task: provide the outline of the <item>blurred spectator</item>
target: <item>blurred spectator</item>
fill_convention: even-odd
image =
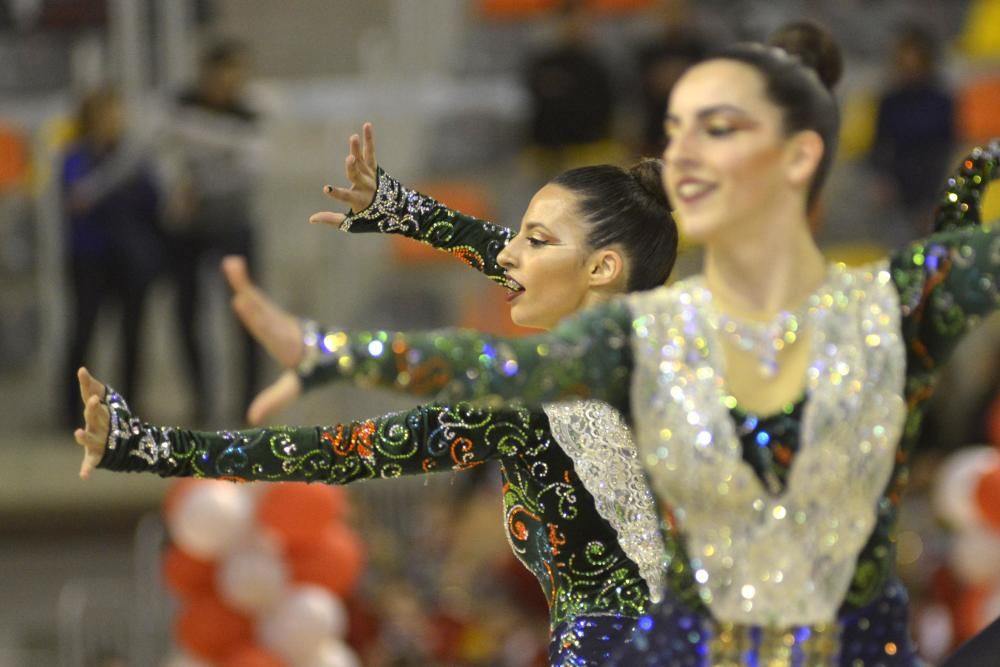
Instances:
[[[162,237],[160,223],[160,194],[151,168],[140,151],[126,142],[123,104],[119,94],[108,87],[90,93],[82,99],[77,114],[78,140],[68,148],[63,160],[61,177],[68,272],[71,298],[70,331],[61,381],[64,389],[64,417],[69,424],[76,424],[81,411],[76,368],[87,363],[91,340],[98,320],[108,302],[116,302],[121,312],[121,385],[133,401],[139,396],[140,341],[146,298],[149,288],[162,266]]]
[[[871,154],[871,164],[881,177],[888,203],[894,204],[905,218],[907,238],[893,239],[894,242],[904,242],[917,235],[929,232],[930,216],[934,202],[948,168],[955,141],[955,107],[952,93],[945,86],[938,76],[938,48],[932,36],[921,28],[907,27],[898,34],[893,50],[892,62],[894,82],[878,104],[874,143]]]
[[[244,100],[250,53],[245,45],[237,41],[222,41],[210,47],[203,55],[199,78],[194,87],[180,95],[171,123],[168,148],[172,158],[171,222],[173,254],[172,261],[177,289],[179,323],[186,361],[194,389],[196,422],[202,424],[217,414],[213,391],[209,383],[204,355],[206,330],[201,324],[199,311],[203,296],[205,263],[214,269],[223,254],[244,255],[252,271],[255,257],[254,201],[261,146],[257,114]],[[241,400],[245,408],[255,394],[258,363],[258,350],[250,335],[243,333],[243,382]]]
[[[692,20],[692,13],[687,0],[660,0],[655,5],[653,19],[660,23],[658,34],[637,49],[637,58],[641,82],[642,128],[639,151],[642,155],[657,156],[662,153],[664,146],[663,120],[667,102],[673,86],[687,68],[707,55],[709,48],[708,38],[697,29]]]
[[[602,150],[602,145],[610,140],[615,102],[610,75],[602,59],[591,47],[592,16],[582,0],[564,0],[559,8],[556,42],[552,47],[531,57],[526,70],[526,84],[532,101],[531,138],[533,145],[543,150],[542,158],[550,171],[560,171],[572,162],[584,163],[598,161],[582,156],[590,149]]]

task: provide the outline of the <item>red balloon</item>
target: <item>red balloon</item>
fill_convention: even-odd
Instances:
[[[175,546],[169,548],[162,559],[162,571],[167,588],[179,596],[184,597],[193,597],[210,593],[214,590],[215,562],[196,558]]]
[[[975,499],[980,513],[990,527],[1000,532],[1000,466],[996,466],[982,474],[976,485],[975,494]]]
[[[219,667],[286,667],[284,662],[263,648],[257,645],[249,645],[236,650],[219,663]]]
[[[258,502],[257,515],[258,521],[265,526],[272,529],[288,548],[292,549],[312,543],[317,532],[343,518],[346,505],[346,497],[343,489],[317,484],[295,483],[276,483],[269,486],[261,495]]]
[[[990,441],[1000,449],[1000,394],[998,394],[991,407],[988,416],[987,430]]]
[[[339,597],[344,597],[353,591],[360,577],[365,561],[365,551],[363,543],[357,535],[347,527],[341,524],[333,524],[315,533],[311,543],[298,546],[287,554],[293,580],[302,583],[312,583],[325,588]]]
[[[207,594],[191,599],[181,611],[177,620],[175,630],[178,643],[192,655],[212,661],[218,660],[252,642],[253,632],[253,625],[250,619],[227,606],[213,594]]]
[[[985,625],[988,620],[983,618],[984,607],[989,595],[990,591],[988,586],[980,586],[964,589],[959,595],[954,612],[954,623],[956,644],[965,641],[979,632]]]

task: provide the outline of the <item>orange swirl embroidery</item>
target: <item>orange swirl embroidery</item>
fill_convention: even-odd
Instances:
[[[515,515],[523,513],[535,521],[540,521],[540,517],[528,511],[524,508],[520,506],[515,506],[511,511],[508,517],[508,530],[512,537],[520,541],[527,540],[529,533],[524,521],[516,520]]]
[[[410,380],[407,390],[417,393],[425,393],[435,391],[444,387],[451,378],[449,364],[439,356],[433,356],[425,362],[411,367],[404,361],[400,364],[399,373],[409,370]]]
[[[356,448],[359,455],[366,458],[372,457],[372,440],[376,429],[375,422],[371,420],[367,420],[359,425],[351,434],[351,449]]]
[[[945,280],[950,273],[952,264],[950,260],[944,259],[940,270],[930,275],[925,285],[919,302],[913,316],[915,322],[922,323],[926,307],[932,291]],[[915,338],[911,344],[911,348],[914,353],[921,361],[927,369],[933,369],[936,365],[927,348],[919,339]]]
[[[552,523],[547,524],[548,530],[548,537],[552,550],[553,556],[558,556],[561,551],[559,547],[566,544],[566,537],[557,532],[557,526]]]
[[[336,428],[336,433],[335,435],[327,431],[323,431],[320,437],[322,441],[329,444],[334,453],[339,456],[344,457],[349,455],[353,449],[353,442],[346,441],[344,437],[344,426],[339,424]]]
[[[458,437],[452,443],[450,453],[453,461],[458,469],[468,469],[479,465],[484,462],[473,460],[474,452],[473,454],[474,443],[470,438],[464,437]]]

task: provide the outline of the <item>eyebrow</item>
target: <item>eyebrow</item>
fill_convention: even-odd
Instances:
[[[521,230],[523,232],[528,232],[533,230],[539,228],[543,231],[551,233],[550,231],[543,223],[534,221],[529,221],[522,225]]]
[[[721,104],[705,108],[699,111],[696,115],[697,119],[702,120],[718,113],[727,112],[739,114],[744,116],[749,115],[746,110],[735,105],[727,104]],[[680,122],[677,116],[667,113],[664,118],[665,123],[671,123],[676,124]]]

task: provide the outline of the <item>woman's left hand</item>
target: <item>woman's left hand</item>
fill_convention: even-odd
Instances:
[[[92,376],[85,367],[81,367],[77,372],[81,396],[84,406],[83,414],[86,426],[75,430],[74,438],[79,445],[85,449],[79,475],[81,479],[86,480],[101,461],[105,451],[110,429],[110,412],[103,400],[106,389],[105,385]]]
[[[359,212],[367,208],[374,200],[377,183],[377,160],[375,154],[375,145],[372,123],[365,122],[362,129],[363,138],[355,134],[350,137],[348,154],[345,159],[345,169],[347,178],[351,184],[349,188],[337,187],[329,185],[324,187],[324,192],[332,198],[350,207],[352,211]],[[313,224],[326,224],[339,228],[347,217],[345,214],[326,211],[313,214],[308,221]]]

